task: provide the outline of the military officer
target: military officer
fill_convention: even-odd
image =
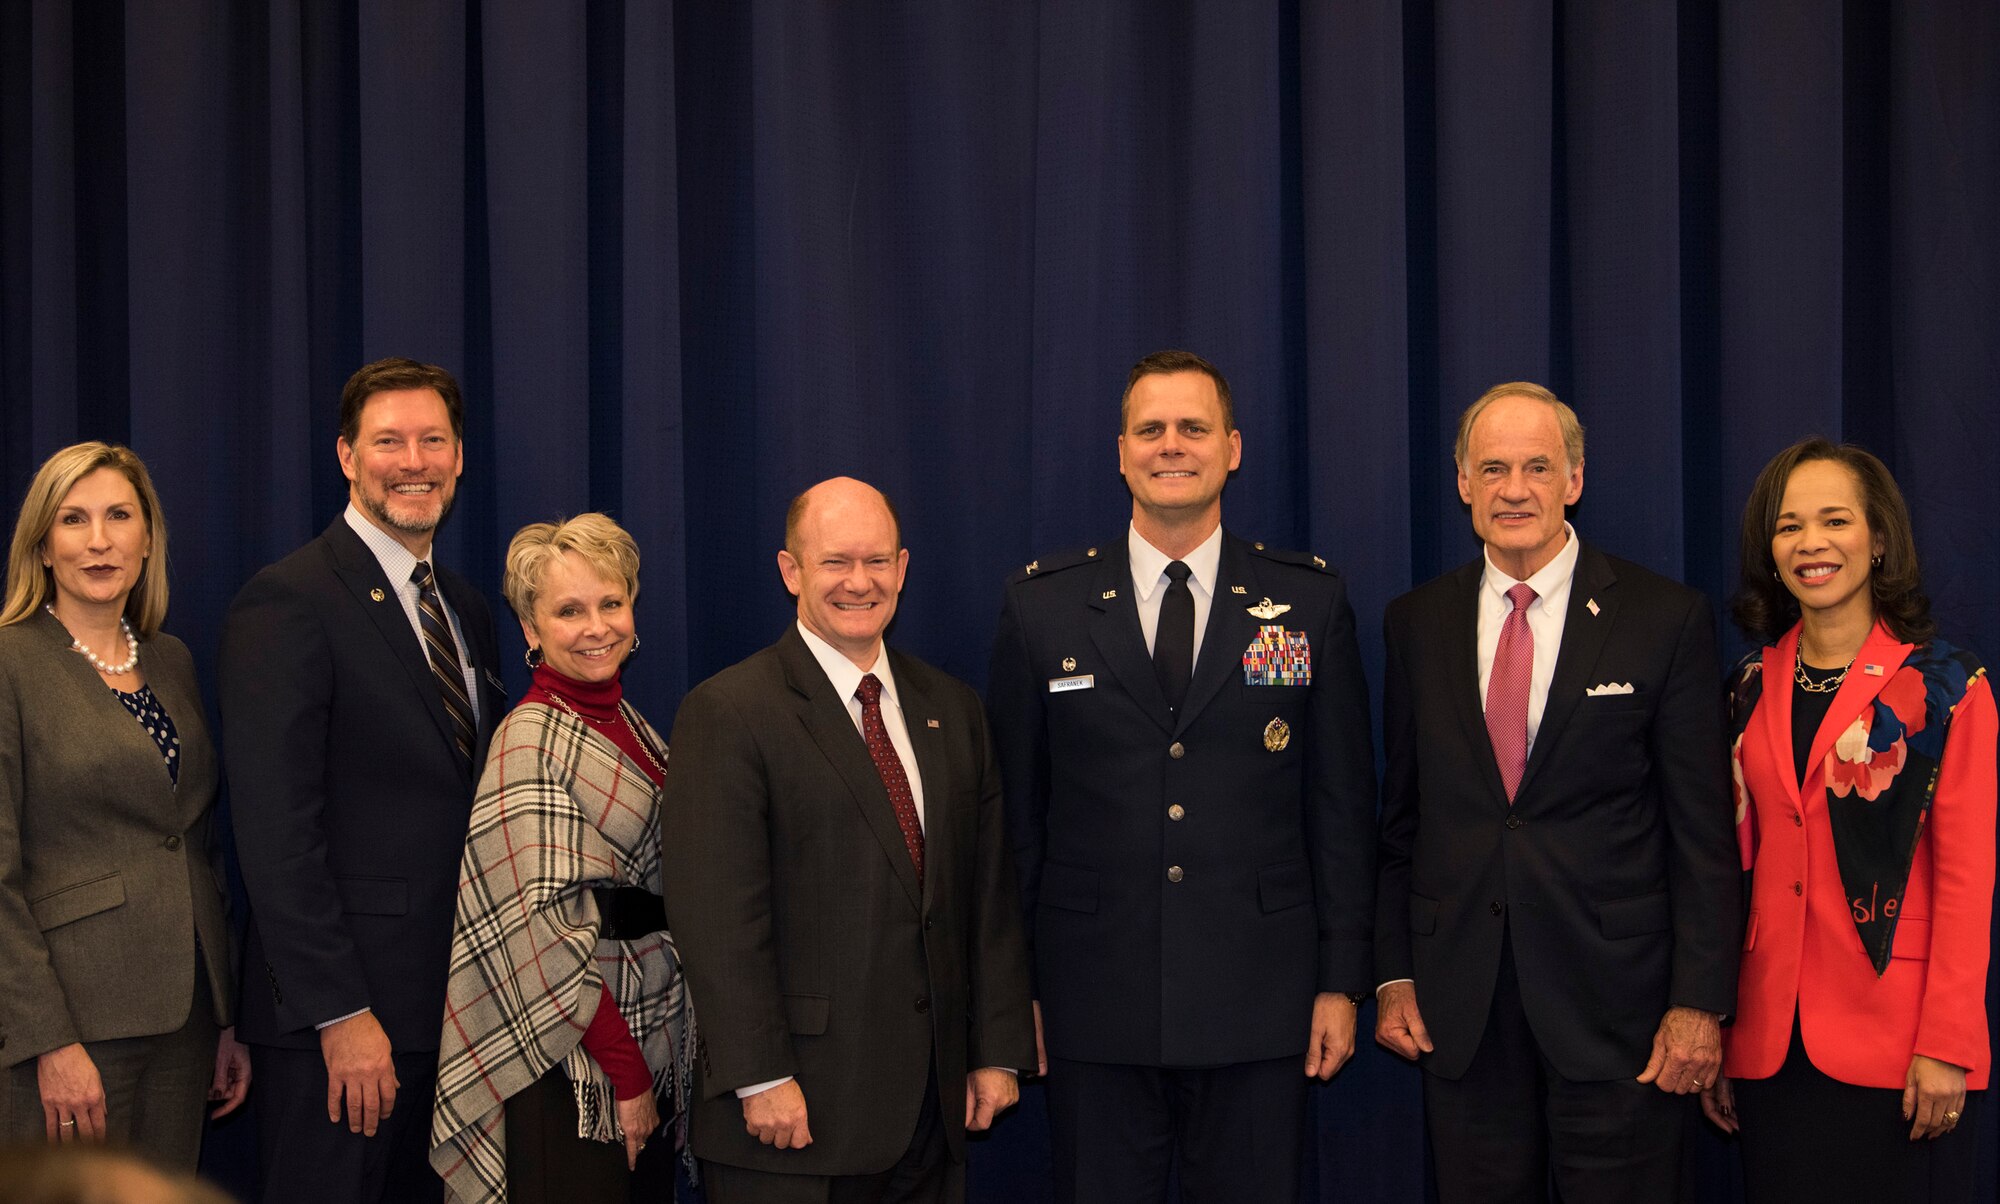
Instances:
[[[1226,380],[1212,364],[1184,350],[1150,354],[1131,370],[1122,405],[1119,463],[1134,503],[1124,538],[1076,554],[1031,563],[1008,583],[993,654],[989,706],[1031,940],[1058,1201],[1161,1201],[1172,1165],[1189,1199],[1297,1199],[1307,1081],[1328,1079],[1353,1052],[1356,1008],[1370,984],[1375,787],[1366,694],[1344,582],[1320,559],[1241,540],[1221,528],[1221,494],[1243,451]]]

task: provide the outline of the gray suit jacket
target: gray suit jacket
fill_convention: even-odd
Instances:
[[[230,1024],[234,986],[231,944],[211,823],[218,767],[188,649],[164,633],[142,644],[142,670],[181,735],[179,786],[168,775],[157,746],[84,658],[69,651],[70,636],[54,618],[41,614],[0,630],[0,1065],[10,1066],[71,1043],[167,1033],[183,1025],[198,994],[208,1001],[219,1024]],[[208,981],[195,983],[197,940]]]

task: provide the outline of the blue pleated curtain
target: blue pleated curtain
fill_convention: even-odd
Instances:
[[[1931,591],[1948,634],[2000,658],[2000,483],[2000,8],[1985,0],[1645,0],[1625,5],[1564,0],[1114,0],[967,5],[531,0],[14,0],[0,6],[0,481],[12,506],[42,456],[80,437],[129,441],[152,466],[172,525],[173,629],[209,663],[222,610],[243,579],[329,522],[345,494],[333,453],[338,384],[365,359],[402,353],[453,367],[470,398],[465,481],[440,553],[496,595],[504,542],[521,523],[599,507],[632,528],[646,556],[632,696],[663,727],[687,685],[773,639],[790,609],[772,565],[787,497],[835,472],[877,482],[901,504],[912,561],[897,641],[978,683],[1003,573],[1050,550],[1117,537],[1127,507],[1112,445],[1124,368],[1164,345],[1199,349],[1231,376],[1246,450],[1226,511],[1242,534],[1317,551],[1348,573],[1372,673],[1384,602],[1475,552],[1447,454],[1456,412],[1495,380],[1540,379],[1576,405],[1591,435],[1579,530],[1604,546],[1727,597],[1740,504],[1760,463],[1806,432],[1860,440],[1887,458],[1911,497]],[[1370,1047],[1315,1102],[1311,1198],[1417,1201],[1426,1186],[1416,1075]],[[974,1153],[978,1199],[1042,1199],[1046,1148],[1033,1091],[1020,1113]],[[242,1125],[212,1142],[210,1169],[240,1184],[254,1160]],[[1699,1198],[1733,1198],[1729,1151],[1704,1140]],[[1990,1191],[1996,1117],[1982,1131]]]

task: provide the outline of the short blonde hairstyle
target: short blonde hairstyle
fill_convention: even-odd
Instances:
[[[588,512],[563,521],[528,524],[519,530],[509,543],[505,564],[502,592],[519,620],[532,627],[534,623],[534,603],[540,594],[547,566],[565,553],[574,552],[605,579],[622,580],[632,601],[638,598],[640,558],[636,543],[625,529],[603,513]]]
[[[1498,384],[1488,389],[1464,411],[1459,423],[1454,448],[1454,462],[1462,469],[1466,466],[1470,433],[1476,419],[1490,404],[1504,397],[1521,396],[1546,403],[1555,410],[1564,449],[1567,470],[1573,471],[1584,463],[1584,428],[1574,411],[1547,388],[1532,382],[1516,381]]]
[[[143,462],[127,447],[92,440],[65,447],[45,460],[28,487],[18,516],[9,555],[4,605],[0,603],[0,626],[14,625],[30,618],[53,597],[52,570],[42,563],[43,548],[64,500],[79,481],[104,467],[118,470],[132,483],[147,524],[150,551],[126,600],[124,614],[141,639],[150,639],[161,629],[168,607],[167,528],[160,502]]]

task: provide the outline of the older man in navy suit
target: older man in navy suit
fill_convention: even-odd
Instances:
[[[266,1201],[422,1201],[443,1194],[426,1156],[458,868],[474,787],[490,734],[504,707],[491,614],[479,592],[432,562],[432,535],[448,511],[463,464],[461,395],[449,372],[405,359],[388,359],[359,369],[343,390],[337,454],[350,484],[350,505],[319,537],[251,579],[228,611],[220,657],[220,690],[235,834],[251,908],[239,1033],[254,1050]]]
[[[1031,564],[1008,584],[993,657],[989,703],[1033,948],[1039,1014],[1044,1026],[1057,1198],[1068,1202],[1160,1201],[1173,1166],[1189,1199],[1273,1201],[1298,1198],[1306,1082],[1331,1077],[1353,1051],[1356,1007],[1368,988],[1375,785],[1366,696],[1344,584],[1320,559],[1238,539],[1221,528],[1221,492],[1243,454],[1226,381],[1213,365],[1188,352],[1159,352],[1132,368],[1124,400],[1118,462],[1134,500],[1127,532],[1100,547]]]
[[[1720,1016],[1732,1008],[1741,917],[1711,608],[1699,593],[1581,542],[1564,516],[1583,491],[1583,431],[1573,412],[1541,385],[1514,381],[1491,389],[1464,412],[1455,449],[1459,486],[1485,555],[1395,600],[1386,614],[1385,780],[1376,955],[1381,979],[1376,1040],[1421,1064],[1440,1197],[1447,1202],[1543,1200],[1551,1175],[1564,1200],[1674,1200],[1688,1096],[1720,1072]]]

